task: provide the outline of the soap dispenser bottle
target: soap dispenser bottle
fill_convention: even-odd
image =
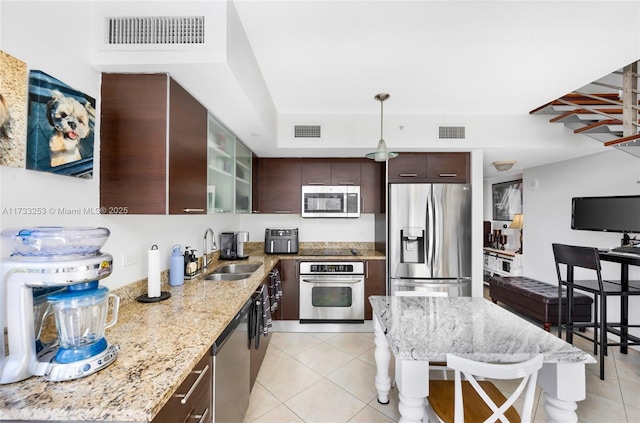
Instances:
[[[170,281],[170,285],[175,286],[184,284],[184,260],[182,254],[180,245],[174,245],[172,248],[172,252],[170,260]]]
[[[187,270],[186,274],[189,276],[192,276],[196,274],[198,269],[197,261],[197,257],[195,253],[196,249],[191,249],[191,251],[189,255],[189,261],[187,265]]]

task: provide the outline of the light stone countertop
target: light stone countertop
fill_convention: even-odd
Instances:
[[[544,361],[548,363],[565,362],[596,363],[595,358],[554,335],[483,298],[475,297],[402,297],[371,296],[369,299],[375,316],[378,320],[395,357],[401,359],[437,361],[446,361],[446,354],[451,353],[477,361],[492,362],[517,362],[527,360],[540,353],[544,354]]]
[[[149,422],[168,400],[193,367],[209,350],[215,340],[280,259],[314,259],[295,255],[268,255],[259,250],[249,251],[250,257],[240,263],[263,263],[250,278],[238,281],[207,281],[195,279],[174,287],[168,285],[168,272],[163,272],[162,291],[170,291],[170,299],[156,303],[140,303],[134,300],[137,296],[146,292],[146,279],[113,291],[122,298],[117,325],[106,331],[105,336],[110,343],[119,345],[120,351],[114,363],[98,372],[85,378],[64,382],[47,382],[41,377],[33,377],[24,381],[0,386],[0,420]],[[361,255],[349,259],[385,259],[383,254],[360,246]],[[234,261],[218,260],[215,252],[209,271]],[[323,259],[340,260],[345,257],[314,257]],[[316,248],[315,243],[305,248]]]

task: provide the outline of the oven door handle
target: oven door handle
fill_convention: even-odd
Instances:
[[[311,279],[301,278],[302,282],[309,283],[349,283],[353,284],[362,282],[364,278],[342,279]]]

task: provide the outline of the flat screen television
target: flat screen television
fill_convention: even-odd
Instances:
[[[640,195],[636,196],[583,197],[574,197],[572,200],[572,211],[571,228],[578,230],[602,231],[622,233],[640,233]]]

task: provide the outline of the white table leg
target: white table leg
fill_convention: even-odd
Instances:
[[[559,400],[545,393],[544,398],[545,400],[544,407],[547,417],[547,423],[577,423],[578,420],[576,412],[577,406],[576,402]]]
[[[586,386],[585,363],[545,363],[539,372],[538,377],[538,382],[545,393],[545,402],[544,406],[547,417],[547,422],[552,423],[574,423],[579,420],[575,411],[577,407],[576,401],[580,401],[586,399]]]
[[[376,347],[374,353],[376,365],[375,387],[378,393],[378,402],[382,404],[389,404],[389,396],[388,396],[391,386],[389,374],[389,367],[391,355],[390,349],[384,333],[378,321],[374,316],[375,343]]]
[[[396,369],[396,374],[395,378],[399,393],[399,410],[401,417],[398,423],[418,423],[422,422],[425,412],[424,404],[429,390],[429,365],[428,361],[400,360],[396,359],[395,363]]]

